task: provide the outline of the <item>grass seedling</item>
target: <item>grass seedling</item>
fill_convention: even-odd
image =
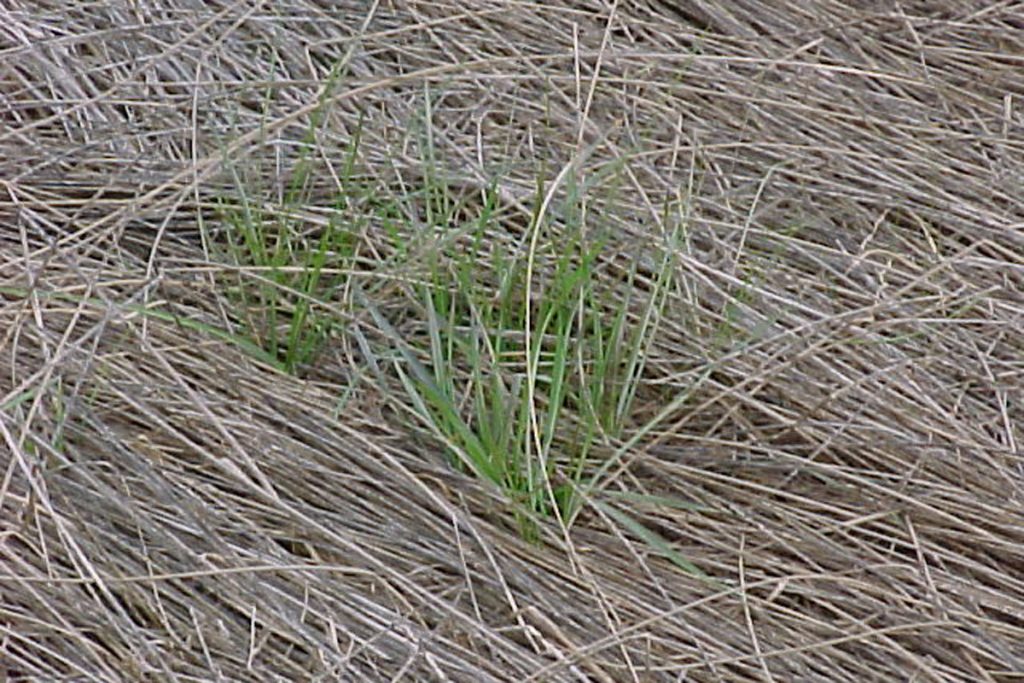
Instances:
[[[425,346],[417,356],[430,358],[425,377],[402,371],[403,382],[414,405],[431,430],[446,443],[459,465],[498,486],[518,508],[521,531],[528,537],[536,536],[535,519],[551,515],[563,520],[573,518],[581,503],[580,494],[596,467],[593,457],[594,444],[615,442],[626,428],[671,281],[670,250],[666,250],[643,290],[636,265],[621,284],[628,294],[619,297],[615,287],[600,287],[596,271],[606,256],[606,240],[587,238],[573,212],[563,210],[564,222],[551,221],[533,227],[539,239],[534,250],[533,287],[527,287],[530,270],[524,254],[495,245],[495,195],[489,194],[474,225],[449,228],[454,234],[440,234],[431,275],[417,290],[427,329]],[[440,197],[436,187],[424,197]],[[544,191],[538,187],[538,207]]]
[[[246,331],[253,341],[291,373],[311,363],[339,321],[321,305],[342,288],[351,272],[355,254],[357,221],[349,221],[349,210],[363,190],[354,180],[360,133],[358,128],[351,141],[338,177],[341,182],[327,223],[316,227],[305,224],[300,215],[311,199],[312,156],[316,146],[316,133],[326,113],[326,102],[337,75],[335,71],[320,96],[321,107],[314,111],[289,183],[279,197],[279,205],[266,207],[258,190],[254,197],[242,179],[235,175],[240,197],[236,204],[222,203],[226,257],[237,269],[238,278],[233,291]]]

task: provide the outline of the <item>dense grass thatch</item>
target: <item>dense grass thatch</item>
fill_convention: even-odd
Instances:
[[[513,681],[1011,681],[1024,679],[1024,457],[1024,3],[1014,1],[524,2],[169,0],[100,3],[12,1],[0,8],[0,628],[0,679],[52,681],[364,680]],[[573,520],[528,515],[500,488],[452,463],[453,444],[409,397],[408,364],[438,330],[424,303],[424,287],[472,262],[533,250],[538,292],[575,231],[605,242],[592,274],[609,311],[626,300],[632,329],[657,316],[628,418],[586,455],[588,468],[614,460]],[[581,418],[569,408],[551,453],[571,448]],[[650,308],[661,255],[672,264],[663,307]],[[473,368],[452,362],[453,385],[468,386]],[[521,377],[515,353],[489,369]],[[486,267],[471,276],[487,288],[494,273]],[[304,279],[317,255],[321,280]]]

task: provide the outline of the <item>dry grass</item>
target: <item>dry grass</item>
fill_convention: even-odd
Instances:
[[[1024,679],[1024,223],[1024,2],[980,2],[516,2],[199,1],[79,3],[6,0],[0,4],[0,439],[0,675],[8,680],[894,681],[1011,681]],[[614,237],[602,271],[609,287],[621,286],[625,266],[664,232],[666,200],[686,217],[673,292],[648,362],[629,437],[674,398],[688,396],[628,450],[602,492],[634,494],[619,505],[713,579],[689,576],[629,527],[589,507],[566,533],[547,520],[537,544],[522,540],[501,492],[451,467],[442,447],[413,417],[391,371],[388,344],[423,331],[408,292],[435,240],[417,208],[429,153],[468,213],[495,178],[502,211],[486,239],[490,249],[514,249],[528,224],[538,176],[614,177],[618,190],[584,193],[584,220]],[[315,234],[335,211],[360,229],[346,284],[324,312],[346,322],[311,368],[288,376],[212,330],[241,329],[231,282],[261,274],[224,264],[219,206],[246,190],[273,211],[296,168],[312,114],[323,112],[296,220]],[[338,209],[336,168],[359,128],[359,200]],[[397,242],[372,198],[389,198],[402,218]],[[699,503],[700,510],[654,504],[654,495]],[[341,74],[318,109],[332,67]],[[394,323],[388,333],[367,307]]]

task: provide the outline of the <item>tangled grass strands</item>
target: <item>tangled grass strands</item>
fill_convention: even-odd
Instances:
[[[11,1],[0,12],[0,472],[0,677],[7,680],[818,681],[1015,681],[1024,669],[1024,205],[1019,192],[1024,173],[1024,4],[1014,2],[551,2],[235,2],[64,3]]]

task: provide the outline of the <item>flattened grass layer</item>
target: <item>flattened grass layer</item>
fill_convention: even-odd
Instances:
[[[1021,7],[1014,3],[899,3],[867,10],[828,2],[580,3],[160,3],[26,3],[5,13],[0,41],[0,354],[8,360],[0,384],[0,669],[14,680],[903,681],[1012,681],[1024,668],[1024,539],[1021,462],[1024,304]]]

